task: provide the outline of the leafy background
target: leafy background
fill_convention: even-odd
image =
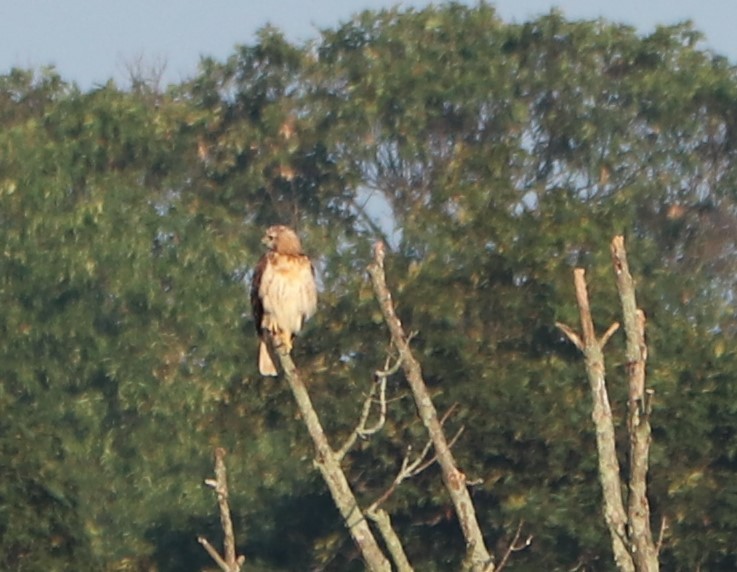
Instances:
[[[388,339],[364,273],[373,240],[387,241],[389,282],[439,410],[460,404],[447,429],[466,428],[454,450],[465,473],[484,482],[472,490],[488,544],[501,554],[520,520],[534,541],[508,564],[511,570],[608,570],[614,568],[601,512],[589,399],[581,357],[554,327],[556,320],[576,324],[571,268],[587,268],[595,319],[602,330],[618,317],[607,244],[614,233],[625,233],[641,305],[648,315],[649,382],[656,391],[650,481],[654,530],[667,518],[661,563],[667,570],[734,569],[737,522],[735,291],[737,75],[730,61],[702,49],[698,32],[686,25],[660,28],[646,37],[617,23],[568,21],[556,13],[522,24],[503,23],[490,6],[444,5],[425,9],[365,12],[305,45],[290,44],[277,29],[264,28],[255,44],[238,47],[226,61],[203,60],[197,77],[162,90],[141,78],[83,92],[51,70],[14,70],[0,78],[0,307],[0,567],[9,570],[194,570],[211,566],[194,537],[219,538],[214,499],[202,481],[211,474],[213,447],[226,447],[237,536],[250,570],[362,570],[362,564],[311,462],[312,451],[284,384],[258,377],[246,290],[264,226],[279,222],[297,227],[320,272],[321,308],[294,350],[320,415],[336,444],[355,424],[374,369],[383,366]],[[464,546],[435,468],[399,488],[387,504],[417,570],[458,569]],[[408,444],[421,448],[425,439],[400,375],[392,379],[388,426],[346,458],[346,469],[361,501],[369,504],[390,484]],[[619,425],[625,404],[623,339],[616,336],[607,354],[609,382]]]

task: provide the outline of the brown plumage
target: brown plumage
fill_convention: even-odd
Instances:
[[[259,345],[259,371],[264,376],[277,376],[277,370],[264,339],[265,332],[270,332],[274,338],[277,345],[284,345],[290,352],[294,335],[300,331],[305,321],[316,312],[317,292],[314,276],[314,269],[310,260],[303,252],[299,238],[293,230],[283,225],[269,227],[261,241],[269,248],[256,265],[251,287],[251,304],[257,332],[260,338]]]

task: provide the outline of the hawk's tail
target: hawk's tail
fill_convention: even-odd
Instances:
[[[264,376],[277,376],[277,370],[269,351],[267,344],[262,340],[259,341],[259,351],[258,362],[260,374]]]

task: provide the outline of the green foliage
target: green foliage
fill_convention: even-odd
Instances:
[[[656,392],[651,477],[654,529],[667,517],[662,562],[665,570],[733,569],[737,491],[735,487],[735,283],[737,76],[728,61],[703,50],[689,25],[660,28],[647,37],[608,22],[569,22],[556,12],[525,24],[506,24],[484,3],[473,8],[452,4],[421,10],[366,12],[304,46],[291,45],[276,29],[264,28],[255,45],[238,47],[226,62],[204,60],[196,78],[163,92],[105,86],[84,94],[51,71],[14,71],[0,78],[0,303],[0,406],[0,543],[3,569],[182,570],[209,565],[194,536],[219,537],[214,497],[200,482],[212,473],[212,448],[226,447],[239,546],[254,570],[361,570],[361,563],[311,463],[312,452],[285,386],[257,377],[246,287],[264,225],[280,221],[297,227],[320,269],[321,307],[294,350],[319,412],[337,447],[354,426],[374,371],[385,363],[387,335],[363,273],[373,238],[387,240],[389,283],[440,411],[460,405],[447,424],[449,434],[466,427],[454,450],[468,477],[484,479],[472,492],[489,545],[501,553],[520,520],[535,540],[509,564],[516,570],[613,569],[608,538],[603,522],[583,358],[555,331],[555,321],[577,324],[571,269],[587,268],[595,320],[602,330],[619,317],[607,247],[612,234],[625,233],[641,305],[648,315],[649,381]],[[435,468],[399,488],[386,504],[417,570],[456,570],[463,556],[462,541]],[[370,503],[389,485],[409,444],[419,451],[426,441],[400,375],[390,381],[391,406],[385,429],[346,457],[346,468],[361,502]],[[625,402],[623,341],[615,336],[607,354],[610,389],[619,423]]]

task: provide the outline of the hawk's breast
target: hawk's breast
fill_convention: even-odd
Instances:
[[[259,296],[263,304],[264,316],[264,323],[268,320],[276,323],[280,330],[292,333],[296,333],[300,331],[305,320],[312,316],[316,312],[317,295],[313,269],[309,258],[303,255],[290,255],[270,252],[265,265],[259,287]]]

